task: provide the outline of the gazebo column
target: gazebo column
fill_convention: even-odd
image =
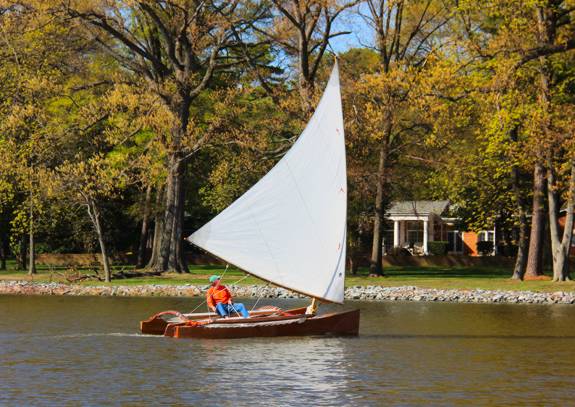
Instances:
[[[423,223],[423,250],[425,255],[428,255],[428,229],[429,223],[428,225],[428,220],[424,220]]]
[[[399,247],[400,245],[400,222],[397,220],[395,220],[394,223],[394,239],[393,246],[395,247]]]

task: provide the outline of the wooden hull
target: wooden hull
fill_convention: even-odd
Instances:
[[[298,314],[287,312],[292,315],[274,316],[257,316],[246,319],[237,318],[221,319],[206,323],[197,324],[193,323],[165,323],[162,335],[177,338],[228,339],[254,337],[297,336],[336,335],[358,335],[360,314],[358,309],[344,312],[312,316],[302,312]],[[149,321],[143,321],[141,325],[142,333],[159,334],[162,324],[152,317]]]
[[[217,321],[222,322],[223,320],[213,313],[182,314],[177,311],[165,311],[156,314],[144,321],[141,321],[140,325],[140,329],[143,334],[154,335],[164,335],[167,326],[171,324],[174,325],[178,324],[177,319],[186,319],[196,321]],[[270,310],[265,308],[262,308],[254,311],[250,311],[251,320],[255,319],[252,317],[264,317],[273,315],[277,309]],[[307,307],[302,307],[285,311],[285,314],[296,315],[304,315]],[[238,318],[231,318],[225,321],[231,322],[239,320]]]

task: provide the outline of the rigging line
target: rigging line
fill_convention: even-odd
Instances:
[[[206,299],[202,302],[192,310],[189,312],[190,314],[193,313],[204,304],[208,302],[207,301]]]
[[[226,263],[226,266],[224,271],[220,277],[220,280],[223,280],[223,278],[225,275],[229,267],[229,263]]]
[[[331,52],[333,55],[337,63],[338,56],[337,54],[331,45],[331,44],[328,40],[327,44],[329,49],[328,52]]]
[[[236,309],[233,303],[231,304],[232,308],[238,317],[241,317],[237,310]]]
[[[255,303],[250,310],[250,312],[254,310],[261,298],[263,298],[263,290],[259,291],[262,293],[257,299]],[[269,285],[269,283],[267,283],[264,287],[264,289],[268,287]]]
[[[235,282],[230,285],[235,285],[249,277],[249,274],[247,274]]]
[[[235,285],[249,277],[249,275],[245,275],[237,281],[231,284],[234,285]],[[240,317],[240,315],[236,309],[234,304],[232,302],[232,309],[234,310],[238,317]]]

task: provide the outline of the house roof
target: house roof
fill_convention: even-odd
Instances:
[[[446,211],[449,205],[449,200],[443,200],[432,201],[428,200],[420,200],[418,201],[400,201],[392,202],[391,208],[387,212],[389,216],[426,216],[433,214],[440,216]]]

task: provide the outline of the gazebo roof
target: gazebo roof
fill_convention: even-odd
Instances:
[[[387,212],[388,216],[428,216],[431,214],[441,216],[445,213],[449,206],[449,200],[439,200],[435,201],[427,200],[419,200],[417,201],[399,201],[393,202],[390,208]]]

